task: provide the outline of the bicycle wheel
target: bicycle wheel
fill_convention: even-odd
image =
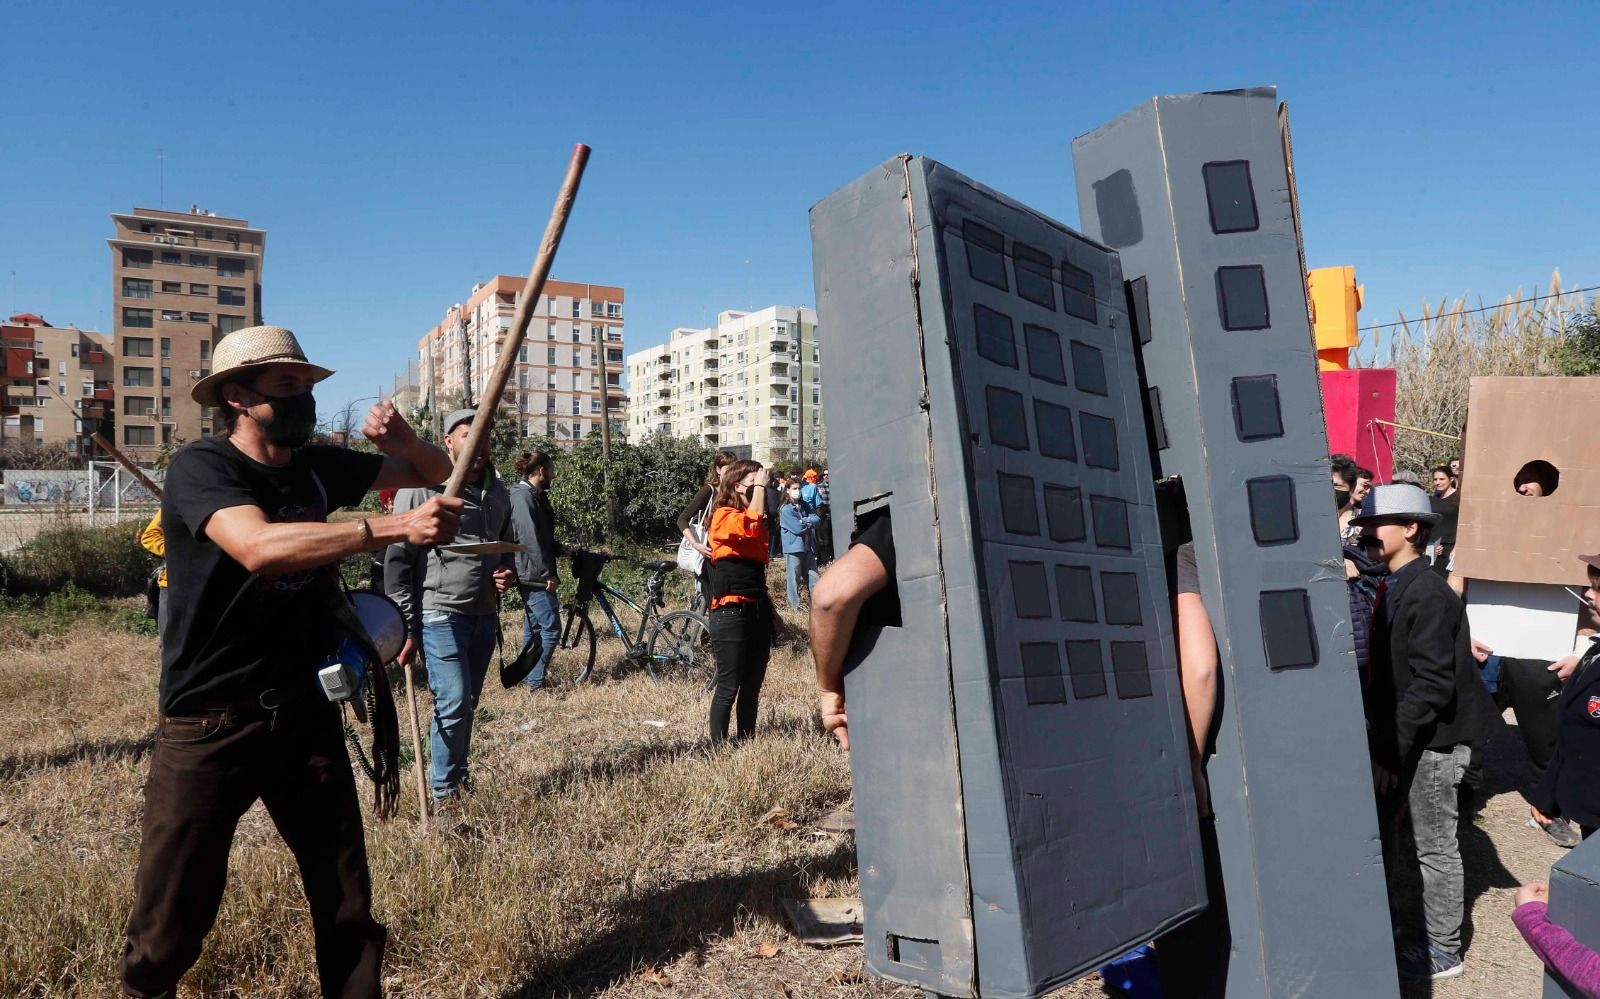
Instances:
[[[590,676],[596,657],[596,639],[594,630],[588,616],[587,609],[569,605],[561,608],[562,624],[559,648],[563,650],[574,650],[574,660],[581,657],[582,663],[574,682],[582,683]]]
[[[649,643],[649,653],[645,660],[648,671],[658,681],[670,679],[686,679],[709,686],[714,675],[714,658],[709,637],[709,626],[706,618],[690,611],[680,610],[663,615],[652,631]]]

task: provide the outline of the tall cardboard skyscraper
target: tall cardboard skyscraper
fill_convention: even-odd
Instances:
[[[1225,893],[1231,944],[1225,984],[1228,998],[1396,996],[1396,977],[1370,770],[1327,456],[1315,346],[1309,325],[1287,137],[1273,88],[1156,98],[1073,142],[1079,206],[1085,231],[1117,251],[1139,329],[1160,474],[1182,478],[1203,592],[1224,667],[1220,719],[1209,774]]]

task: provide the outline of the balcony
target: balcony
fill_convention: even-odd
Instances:
[[[703,368],[709,371],[716,371],[719,367],[719,361],[715,358],[705,358],[702,363]]]
[[[669,368],[664,368],[657,372],[658,379],[671,379],[673,376],[673,370]]]
[[[663,400],[658,402],[655,408],[657,412],[663,413],[670,412],[672,408],[671,404],[669,400]]]
[[[108,386],[104,387],[97,385],[92,394],[94,400],[105,401],[114,400],[114,389]]]
[[[769,383],[787,385],[793,381],[793,377],[790,365],[786,363],[776,363],[769,366],[768,379]]]
[[[718,418],[717,414],[705,414],[702,418],[702,424],[706,426],[718,426]]]
[[[709,373],[701,376],[699,380],[701,384],[709,386],[717,386],[719,383],[718,375],[714,373]]]
[[[93,364],[99,364],[104,363],[108,360],[108,356],[105,352],[96,350],[83,352],[82,359],[84,363]]]

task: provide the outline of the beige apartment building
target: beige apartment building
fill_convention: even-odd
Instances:
[[[623,288],[549,279],[534,312],[502,404],[516,410],[524,435],[546,437],[567,446],[599,430],[608,399],[613,433],[625,433],[618,411],[625,398],[622,383],[624,357]],[[441,322],[424,335],[418,344],[422,401],[441,414],[464,400],[479,400],[511,325],[526,278],[504,274],[474,286],[467,301],[448,308]]]
[[[785,461],[804,462],[826,459],[826,442],[815,310],[802,306],[774,306],[754,312],[723,311],[712,328],[674,328],[666,344],[630,355],[627,360],[630,394],[628,438],[636,443],[654,432],[698,439],[707,444],[765,463]]]
[[[153,460],[162,444],[180,444],[212,435],[212,414],[190,400],[190,387],[210,371],[211,352],[218,340],[235,330],[262,323],[261,281],[266,234],[243,219],[220,217],[192,206],[188,213],[136,208],[131,214],[113,213],[114,235],[108,239],[112,255],[115,381],[118,399],[116,417],[118,444],[137,461]]]
[[[105,334],[76,328],[52,326],[40,316],[22,312],[0,325],[0,347],[4,352],[2,397],[0,410],[0,442],[28,442],[65,445],[73,453],[93,454],[89,438],[114,405],[112,339]]]

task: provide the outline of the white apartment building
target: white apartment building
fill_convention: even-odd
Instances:
[[[627,436],[635,444],[654,432],[694,438],[764,463],[825,459],[826,440],[815,310],[802,306],[774,306],[755,312],[721,311],[713,328],[674,328],[666,344],[627,357],[630,396]]]
[[[622,373],[624,357],[623,288],[551,279],[547,280],[541,301],[537,304],[502,404],[517,411],[524,435],[543,436],[568,446],[598,430],[606,408],[610,408],[613,433],[624,433]],[[517,302],[526,281],[523,277],[502,275],[475,286],[467,302],[449,307],[442,321],[419,340],[420,399],[437,411],[449,411],[463,398],[479,399],[514,318]]]

